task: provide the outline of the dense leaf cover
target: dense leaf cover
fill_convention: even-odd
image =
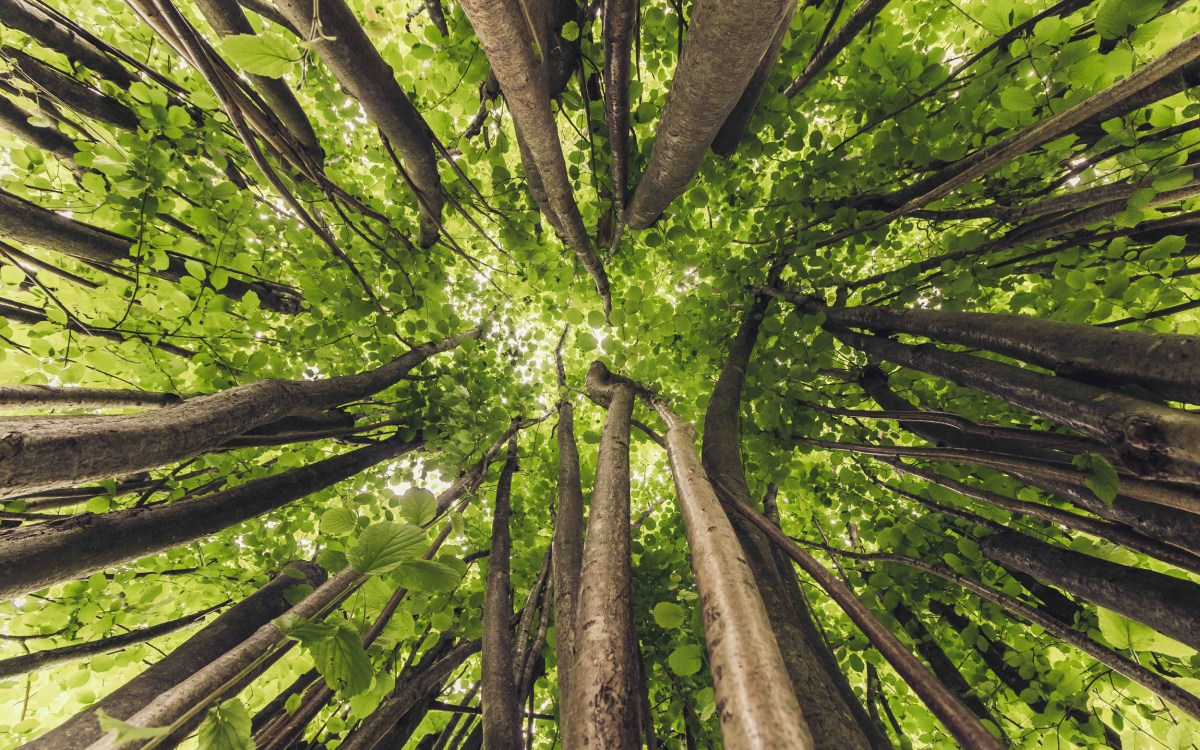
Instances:
[[[349,6],[432,135],[442,198],[439,241],[426,248],[433,192],[418,199],[406,154],[335,77],[310,38],[268,3],[246,3],[251,32],[221,36],[195,2],[176,6],[232,74],[286,82],[315,133],[325,182],[301,174],[250,118],[230,117],[227,93],[137,13],[160,2],[27,2],[94,36],[117,75],[57,51],[0,15],[0,96],[21,112],[0,133],[0,190],[93,228],[119,247],[119,260],[70,249],[52,233],[0,230],[0,384],[133,390],[191,398],[270,378],[309,381],[377,369],[416,346],[483,325],[483,333],[429,358],[386,389],[336,405],[340,421],[274,439],[250,432],[150,469],[5,495],[1,525],[28,528],[60,516],[165,507],[293,470],[391,436],[419,447],[221,531],[0,602],[0,659],[108,638],[245,598],[296,559],[360,575],[349,594],[318,617],[279,622],[292,648],[236,695],[222,695],[189,741],[206,748],[250,748],[251,718],[314,666],[334,694],[302,731],[319,746],[335,747],[424,661],[481,635],[500,439],[515,418],[524,418],[510,506],[512,609],[536,606],[554,526],[559,455],[555,403],[573,401],[585,497],[593,484],[605,410],[586,397],[584,377],[593,359],[651,388],[700,429],[713,387],[759,283],[811,294],[830,312],[773,298],[764,314],[742,397],[742,453],[752,494],[776,493],[780,522],[926,662],[939,649],[991,732],[1014,747],[1194,748],[1197,720],[1059,638],[948,580],[895,562],[834,556],[818,548],[917,557],[1031,603],[1068,612],[1067,626],[1200,695],[1200,656],[1193,647],[1074,593],[1038,592],[1000,565],[984,540],[1006,529],[1100,559],[1198,582],[1197,572],[1107,536],[987,502],[888,464],[899,461],[1025,504],[1088,513],[986,460],[869,454],[856,447],[939,445],[896,419],[865,385],[864,366],[880,367],[893,394],[930,411],[1064,440],[1062,471],[1076,472],[1095,508],[1118,507],[1132,475],[1102,441],[982,391],[865,354],[828,322],[838,307],[874,305],[1011,314],[1132,331],[1200,335],[1197,272],[1197,65],[1185,66],[1177,89],[1070,127],[923,205],[897,210],[954,177],[953,167],[1142,70],[1200,30],[1200,3],[1129,0],[898,0],[884,5],[789,97],[788,87],[837,36],[856,3],[804,2],[796,10],[747,129],[728,158],[708,153],[697,176],[649,229],[619,228],[604,98],[601,2],[559,20],[534,58],[569,48],[563,85],[550,104],[579,214],[612,289],[609,313],[584,262],[539,209],[507,106],[471,22],[458,2],[349,0]],[[662,747],[722,747],[700,604],[666,453],[634,426],[631,461],[633,606],[653,731]],[[150,640],[0,677],[0,746],[16,747],[51,729],[128,681],[196,632],[192,625]],[[801,572],[800,589],[850,685],[897,747],[956,747],[946,729],[828,595]],[[693,4],[648,0],[637,8],[629,102],[629,193],[645,170],[695,9]],[[554,617],[531,658],[533,748],[551,748],[559,739]],[[490,471],[455,509],[441,550],[420,559],[443,526],[438,496],[490,450]],[[156,405],[3,404],[8,415],[137,413]],[[451,705],[475,700],[481,658],[466,654],[436,699]],[[410,744],[476,717],[431,709],[417,717]],[[399,586],[410,591],[365,651],[359,641]],[[162,736],[112,719],[102,726],[137,742]],[[661,432],[653,412],[639,406],[633,417]],[[302,580],[287,593],[293,604],[313,588]],[[46,65],[69,84],[38,83]],[[960,449],[985,451],[995,434]],[[1095,189],[1107,200],[1070,198]]]

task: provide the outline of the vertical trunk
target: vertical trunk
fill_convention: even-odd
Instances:
[[[807,608],[799,612],[777,567],[768,539],[738,514],[731,514],[730,521],[737,534],[771,620],[771,625],[816,747],[867,748],[885,748],[891,745],[878,732],[833,660],[819,639]],[[727,505],[732,499],[750,506],[753,502],[746,481],[740,450],[740,404],[743,384],[762,318],[767,308],[767,299],[759,297],[749,309],[731,345],[727,359],[713,391],[706,415],[702,448],[704,469],[718,496]]]
[[[0,600],[84,576],[94,571],[187,543],[250,519],[353,476],[371,466],[406,453],[421,444],[392,439],[198,499],[150,507],[133,508],[98,514],[85,513],[28,527],[17,528],[0,535]]]
[[[484,745],[489,750],[517,750],[520,746],[520,710],[518,690],[514,678],[514,657],[511,622],[512,608],[510,597],[510,536],[509,523],[512,479],[517,467],[517,442],[515,436],[509,440],[507,457],[499,478],[493,511],[491,542],[483,612],[481,697]]]
[[[693,6],[688,33],[660,120],[649,162],[630,203],[627,220],[630,227],[641,230],[649,227],[686,188],[699,171],[706,152],[729,115],[745,92],[755,71],[769,50],[780,26],[788,23],[795,9],[795,0],[700,0]]]
[[[600,440],[597,469],[581,566],[574,639],[573,695],[569,702],[573,714],[564,719],[564,748],[608,748],[634,750],[640,747],[641,685],[639,681],[637,638],[634,628],[631,555],[629,449],[634,392],[630,383],[607,383],[602,365],[593,364],[586,381],[589,393],[608,408]]]
[[[572,715],[570,701],[574,693],[574,635],[583,539],[583,503],[578,452],[574,434],[573,405],[564,397],[558,404],[559,419],[557,428],[558,454],[557,505],[552,544],[553,588],[555,620],[555,651],[557,655],[557,682],[560,716]]]
[[[312,29],[314,12],[319,13],[321,36],[311,41],[313,47],[341,85],[360,102],[367,115],[402,158],[418,200],[421,223],[420,245],[428,247],[437,241],[444,197],[429,129],[423,118],[396,81],[394,72],[375,47],[344,0],[281,0],[276,6],[298,30]]]
[[[253,594],[225,612],[162,659],[116,690],[60,725],[26,745],[31,750],[74,750],[86,748],[103,736],[95,715],[98,709],[118,719],[127,720],[159,695],[168,691],[186,678],[247,638],[258,629],[285,612],[289,606],[284,594],[300,582],[319,586],[325,578],[325,572],[311,563],[295,562],[288,566],[302,574],[302,580],[281,574]],[[234,693],[257,676],[257,672],[241,677],[234,689]],[[183,729],[189,731],[203,716],[198,717]]]
[[[728,157],[733,155],[746,131],[761,97],[779,60],[781,46],[790,27],[790,13],[780,24],[777,31],[740,98],[719,129],[711,145],[713,152],[721,157]]]
[[[603,14],[604,80],[605,84],[604,105],[612,161],[611,168],[613,198],[619,223],[623,220],[627,192],[628,174],[629,101],[628,94],[630,59],[633,27],[638,5],[637,0],[605,0]]]
[[[1200,585],[1152,571],[1130,567],[1053,546],[1016,533],[987,536],[979,546],[986,556],[1005,567],[1019,570],[1148,626],[1194,648],[1200,648]]]

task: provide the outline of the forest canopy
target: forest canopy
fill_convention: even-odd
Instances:
[[[594,748],[1196,748],[1200,729],[1200,264],[1200,4],[1193,0],[405,0],[0,0],[0,747],[419,750]]]

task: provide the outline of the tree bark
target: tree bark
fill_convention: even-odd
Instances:
[[[510,584],[510,533],[509,524],[512,480],[518,464],[518,445],[515,436],[509,440],[507,457],[499,478],[493,511],[491,542],[483,612],[481,705],[484,737],[483,746],[489,750],[518,750],[522,745],[521,738],[519,697],[514,675],[514,657],[511,621],[512,611]]]
[[[877,730],[833,659],[820,641],[807,608],[799,610],[776,566],[769,540],[736,512],[729,519],[738,537],[770,619],[774,637],[783,656],[796,695],[816,747],[867,748],[890,748],[890,743]],[[718,497],[727,506],[736,500],[748,505],[753,503],[747,483],[740,450],[741,394],[750,359],[769,300],[757,296],[742,321],[710,399],[705,419],[702,451],[704,470]]]
[[[280,121],[304,148],[310,157],[319,165],[323,163],[324,153],[310,121],[294,94],[284,79],[246,73],[247,77],[266,103],[278,117]],[[197,6],[217,34],[222,38],[234,35],[252,35],[256,32],[236,0],[197,0]]]
[[[926,309],[863,306],[851,307],[829,307],[803,295],[767,289],[768,294],[777,294],[807,313],[823,313],[827,323],[869,330],[881,336],[903,333],[987,350],[1050,370],[1061,376],[1096,385],[1136,384],[1176,401],[1200,402],[1200,336],[1127,331],[1022,316]]]
[[[0,129],[52,154],[67,163],[73,163],[77,149],[71,137],[53,127],[33,125],[30,121],[32,115],[21,108],[7,97],[0,95]]]
[[[302,414],[323,411],[339,404],[362,399],[394,384],[433,355],[452,349],[465,338],[479,336],[479,328],[438,341],[421,344],[381,367],[353,375],[317,380],[262,380],[151,412],[123,415],[0,418],[0,498],[63,487],[149,469],[207,452],[253,429]]]
[[[623,218],[628,187],[629,127],[629,104],[628,91],[632,33],[638,5],[637,0],[605,0],[603,11],[604,89],[604,107],[612,162],[611,167],[613,198],[619,223]]]
[[[578,451],[574,434],[573,405],[564,395],[558,403],[559,419],[557,429],[558,459],[557,504],[552,543],[552,566],[555,625],[555,652],[557,656],[557,684],[560,716],[573,716],[570,702],[574,694],[574,637],[583,541],[583,500]]]
[[[34,591],[198,539],[255,517],[351,477],[373,465],[397,457],[419,446],[421,442],[403,442],[394,438],[364,448],[194,500],[150,507],[133,508],[100,514],[84,513],[58,520],[11,530],[0,534],[0,600]]]
[[[131,238],[88,225],[36,205],[8,192],[0,191],[0,236],[13,242],[56,252],[85,261],[107,266],[120,263],[142,264],[143,259],[132,257],[134,242]],[[246,282],[231,277],[219,294],[239,300],[251,290],[259,296],[261,309],[290,314],[300,310],[299,293],[289,287],[271,282]],[[185,258],[170,254],[167,269],[157,270],[142,266],[146,272],[169,281],[176,281],[188,275]]]
[[[1042,581],[1149,626],[1194,648],[1200,648],[1200,586],[1186,580],[1147,570],[1126,566],[1050,545],[1014,532],[985,537],[979,546],[987,557],[1007,568],[1020,570]]]
[[[162,659],[116,690],[45,734],[25,745],[28,750],[78,750],[89,746],[103,737],[95,712],[100,709],[117,719],[126,720],[154,700],[250,636],[258,629],[290,608],[285,595],[294,586],[304,582],[317,587],[325,580],[325,572],[316,565],[306,562],[293,562],[287,566],[302,574],[300,579],[281,573],[256,592],[229,609]],[[237,691],[256,677],[260,671],[242,677],[232,691]],[[181,735],[197,725],[203,716],[199,714],[181,728]]]
[[[581,564],[575,625],[572,690],[576,691],[568,702],[573,714],[563,718],[564,748],[607,748],[634,750],[641,747],[641,689],[637,636],[634,628],[630,517],[629,444],[635,391],[630,383],[610,381],[603,365],[594,362],[586,377],[589,394],[608,407],[598,450],[596,476]]]
[[[779,61],[781,47],[790,27],[791,12],[780,24],[775,35],[754,72],[740,98],[719,129],[711,145],[712,152],[723,157],[730,157],[735,153],[747,129],[759,102]]]
[[[276,6],[297,29],[308,30],[313,27],[314,8],[319,12],[320,36],[309,41],[342,86],[361,103],[366,114],[379,128],[385,138],[400,154],[418,200],[421,223],[420,245],[430,247],[438,238],[444,196],[428,125],[396,81],[394,72],[373,44],[344,0],[280,0]]]
[[[79,387],[67,387],[24,385],[0,386],[0,407],[7,409],[22,409],[40,407],[63,408],[119,408],[158,407],[179,403],[184,399],[175,393]]]
[[[584,227],[568,175],[557,128],[549,104],[546,68],[542,63],[547,51],[541,50],[541,60],[535,55],[533,39],[519,0],[464,0],[461,5],[477,35],[501,89],[515,125],[529,182],[540,186],[544,199],[539,200],[539,206],[593,280],[607,312],[611,309],[611,294],[606,272]]]
[[[632,229],[647,229],[685,189],[698,173],[705,154],[718,132],[745,92],[757,68],[767,53],[781,24],[787,25],[795,8],[795,0],[725,0],[699,0],[693,7],[689,29],[658,127],[649,162],[632,198],[626,221]]]
[[[0,24],[28,35],[47,48],[57,51],[72,60],[87,67],[125,89],[136,80],[133,75],[111,56],[90,41],[81,37],[25,0],[0,0]]]

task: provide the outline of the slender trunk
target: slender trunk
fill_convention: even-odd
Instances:
[[[612,161],[611,168],[613,199],[616,209],[618,223],[622,222],[628,187],[628,166],[629,106],[628,91],[632,33],[638,4],[637,0],[607,0],[604,4],[603,31],[604,63],[604,108]]]
[[[139,125],[139,118],[133,111],[119,101],[92,88],[51,65],[15,48],[4,46],[2,53],[4,58],[12,63],[14,73],[41,93],[49,96],[51,100],[77,113],[125,132],[136,133]]]
[[[401,156],[418,201],[421,220],[420,245],[430,247],[438,238],[444,197],[428,125],[395,79],[394,71],[378,51],[344,0],[280,0],[276,6],[296,28],[307,32],[314,27],[314,12],[319,14],[320,35],[309,42],[337,80],[362,106],[367,115]]]
[[[424,672],[398,686],[379,708],[360,725],[340,746],[344,750],[372,750],[396,723],[402,717],[434,686],[444,681],[470,657],[481,650],[481,639],[462,642]]]
[[[819,639],[806,606],[799,610],[777,565],[767,538],[736,512],[729,519],[738,537],[770,619],[775,640],[783,656],[796,695],[816,747],[867,748],[889,748],[890,743],[880,735],[832,657],[821,654],[828,651]],[[727,505],[735,500],[750,506],[753,502],[746,480],[740,449],[741,392],[761,321],[770,301],[758,296],[747,312],[731,344],[729,354],[712,393],[705,419],[702,449],[704,471],[721,501]]]
[[[87,262],[109,266],[120,263],[140,264],[142,260],[131,256],[134,242],[131,238],[86,224],[41,207],[8,192],[0,191],[0,236],[14,242],[64,254]],[[261,309],[288,314],[298,312],[300,308],[299,293],[289,287],[271,282],[247,282],[231,278],[218,294],[240,300],[249,290],[258,294]],[[167,269],[157,270],[142,266],[146,272],[169,281],[176,281],[188,275],[185,258],[170,254]]]
[[[727,0],[723,2],[701,0],[693,7],[688,32],[658,127],[649,162],[633,196],[626,220],[633,229],[647,229],[687,187],[698,172],[706,152],[729,115],[739,101],[771,45],[781,24],[788,24],[796,6],[795,0]]]
[[[0,409],[20,409],[48,406],[54,408],[112,408],[155,407],[176,404],[184,399],[175,393],[78,387],[64,387],[29,385],[0,386]]]
[[[890,0],[864,0],[827,43],[816,50],[803,70],[785,90],[786,97],[793,98],[812,82],[857,36],[888,4]]]
[[[1042,581],[1137,621],[1194,648],[1200,648],[1200,586],[1187,580],[1148,570],[1130,567],[1050,545],[1014,532],[985,537],[979,546],[987,557],[1007,568],[1020,570]]]
[[[204,617],[229,603],[225,602],[197,612],[165,622],[93,641],[38,651],[16,657],[0,660],[0,679],[28,673],[110,652],[116,651],[185,629],[201,621]]]
[[[1165,701],[1173,703],[1193,717],[1200,718],[1200,699],[1162,676],[1100,644],[1054,617],[1049,616],[1037,609],[1001,592],[955,572],[946,566],[900,555],[873,553],[857,553],[841,550],[829,550],[840,556],[860,560],[898,563],[923,571],[959,585],[983,599],[997,605],[1009,613],[1037,625],[1054,637],[1090,656],[1105,666],[1137,683]]]
[[[843,329],[834,329],[834,335],[850,346],[866,353],[946,379],[958,385],[974,389],[1009,402],[1107,443],[1129,469],[1140,476],[1195,483],[1200,481],[1200,416],[1078,382],[1039,373],[967,354],[941,349],[931,345],[912,346]]]
[[[47,48],[57,51],[76,63],[82,64],[123,88],[127,88],[135,79],[132,74],[104,50],[65,27],[26,0],[0,0],[0,25],[25,33]]]
[[[323,162],[324,154],[311,123],[300,104],[284,79],[247,73],[247,77],[266,103],[293,137],[302,145],[307,153],[319,165]],[[236,0],[197,0],[197,6],[212,27],[222,38],[234,35],[252,35],[256,32]]]
[[[596,476],[581,564],[574,637],[573,694],[568,703],[574,713],[564,718],[564,749],[599,747],[634,750],[640,747],[641,723],[641,687],[638,664],[637,636],[634,629],[631,555],[629,449],[634,390],[628,382],[610,382],[603,364],[593,363],[586,380],[589,394],[608,407],[598,450]]]
[[[34,591],[198,539],[255,517],[351,477],[369,467],[417,448],[421,442],[403,442],[395,438],[195,500],[158,506],[126,509],[100,514],[85,513],[32,526],[18,528],[0,534],[0,600]]]
[[[827,323],[870,330],[879,335],[903,333],[960,345],[980,348],[1054,371],[1058,375],[1098,385],[1137,384],[1175,401],[1200,402],[1200,336],[1129,331],[1023,316],[913,308],[863,307],[829,307],[799,294],[770,290],[809,313],[823,313]]]
[[[65,162],[72,163],[77,150],[72,139],[67,135],[51,126],[35,125],[30,121],[34,116],[21,108],[5,96],[0,96],[0,129],[52,154]]]
[[[555,652],[557,656],[557,684],[560,716],[573,716],[570,701],[574,693],[574,634],[583,541],[583,500],[578,451],[574,433],[573,404],[564,397],[558,404],[559,419],[557,429],[558,457],[557,504],[552,543],[553,589],[555,621]]]
[[[519,697],[514,675],[515,670],[511,622],[512,614],[510,583],[510,532],[509,525],[512,481],[518,462],[518,446],[515,436],[509,441],[507,457],[499,478],[493,511],[491,543],[483,611],[481,704],[483,712],[484,747],[490,750],[518,750],[521,746]]]
[[[531,182],[537,180],[545,199],[540,208],[592,278],[607,313],[611,308],[611,295],[607,275],[583,224],[568,175],[557,128],[549,105],[548,84],[544,62],[547,51],[534,43],[520,0],[464,0],[461,5],[477,35],[502,91],[515,125],[524,163]]]
[[[153,468],[213,450],[224,443],[255,428],[290,418],[322,411],[342,403],[359,400],[395,384],[428,358],[457,346],[464,338],[478,335],[479,328],[443,340],[421,344],[379,368],[353,375],[317,380],[262,380],[151,412],[125,415],[0,418],[0,498],[69,486]]]
[[[325,572],[311,562],[293,562],[288,566],[302,574],[302,579],[280,574],[256,592],[229,609],[162,659],[122,686],[55,728],[26,745],[29,750],[76,750],[87,747],[103,737],[95,714],[99,709],[118,719],[127,720],[161,694],[168,692],[191,675],[239,644],[261,627],[285,612],[289,606],[285,594],[295,585],[305,583],[317,586],[325,580]],[[181,726],[182,732],[187,732],[202,719],[198,713],[193,720]],[[241,676],[236,691],[256,677],[255,673]]]

